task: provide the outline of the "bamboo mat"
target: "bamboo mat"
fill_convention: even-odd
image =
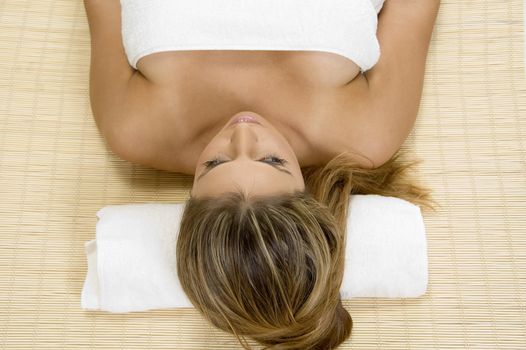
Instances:
[[[108,150],[97,130],[89,108],[88,81],[90,46],[82,0],[0,0],[0,349],[239,349],[234,337],[209,326],[194,309],[168,310],[126,314],[83,311],[80,307],[80,295],[87,268],[83,242],[95,238],[96,210],[106,205],[148,202],[170,203],[185,200],[191,178],[133,165],[118,158]],[[526,92],[523,49],[523,0],[443,0],[429,56],[423,98],[416,127],[403,147],[425,161],[418,167],[418,176],[434,190],[435,198],[441,206],[436,213],[425,214],[429,260],[429,285],[427,294],[415,300],[366,299],[346,301],[355,323],[352,337],[340,348],[345,349],[526,349]]]

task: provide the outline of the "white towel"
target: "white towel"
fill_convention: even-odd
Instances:
[[[378,14],[385,0],[332,0],[328,1],[312,0],[234,0],[199,0],[185,1],[163,0],[121,0],[122,30],[123,44],[130,64],[135,68],[142,57],[158,52],[188,50],[306,50],[331,52],[348,58],[358,65],[362,71],[370,69],[379,60],[380,50],[376,35]]]
[[[166,308],[193,307],[182,289],[176,274],[175,247],[183,204],[132,204],[107,206],[96,212],[99,219],[96,229],[96,239],[84,243],[88,262],[88,270],[81,297],[81,308],[114,312],[127,312]],[[346,255],[343,280],[340,293],[342,299],[365,297],[409,298],[421,296],[426,292],[428,280],[427,261],[427,250],[424,223],[419,207],[398,198],[373,195],[353,195],[350,201],[350,212],[347,229]]]
[[[175,249],[180,219],[183,211],[183,204],[131,204],[107,206],[98,211],[96,239],[84,243],[88,262],[88,270],[82,291],[81,304],[83,309],[116,312],[144,311],[154,309],[193,307],[183,291],[178,279],[176,269]],[[427,251],[424,222],[419,207],[399,198],[370,195],[353,195],[350,202],[344,275],[340,293],[342,299],[365,297],[409,298],[421,296],[426,292],[428,279],[427,270]]]

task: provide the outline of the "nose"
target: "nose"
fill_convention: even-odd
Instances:
[[[246,156],[250,157],[256,148],[258,141],[258,135],[256,130],[254,130],[258,127],[254,124],[248,123],[240,123],[235,126],[232,134],[230,142],[232,150],[234,157]]]

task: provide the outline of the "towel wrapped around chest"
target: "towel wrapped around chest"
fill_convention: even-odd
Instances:
[[[335,53],[350,59],[364,71],[374,66],[379,59],[380,49],[376,35],[378,18],[378,13],[382,7],[384,0],[333,0],[329,1],[309,0],[234,0],[200,0],[184,1],[162,0],[121,0],[122,35],[123,43],[130,65],[136,69],[138,61],[143,57],[158,52],[190,50],[259,50],[322,51]]]

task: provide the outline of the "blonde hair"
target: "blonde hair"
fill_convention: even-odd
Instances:
[[[323,167],[302,169],[307,191],[271,197],[247,197],[240,193],[229,193],[217,198],[190,198],[186,205],[177,242],[177,272],[183,289],[192,303],[211,324],[234,335],[245,349],[251,349],[244,336],[252,338],[270,349],[333,349],[350,336],[353,323],[351,317],[342,304],[339,293],[344,271],[345,231],[349,198],[350,194],[375,194],[399,197],[432,209],[428,191],[411,184],[406,173],[416,162],[402,164],[396,155],[389,161],[376,169],[361,169],[346,153],[336,157]]]

